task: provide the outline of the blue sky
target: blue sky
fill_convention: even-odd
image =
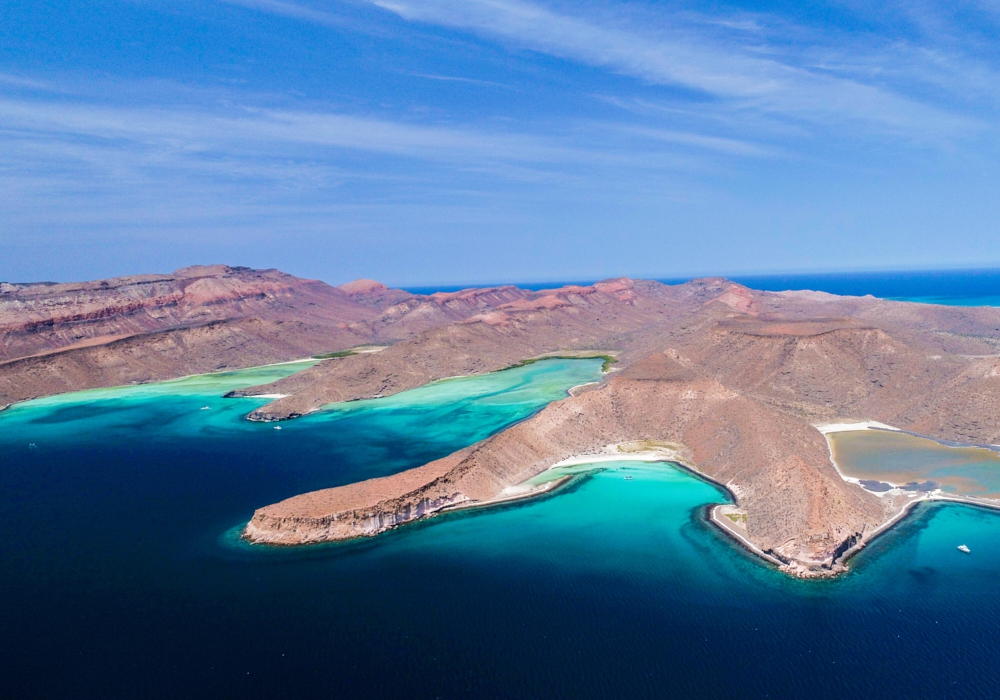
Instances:
[[[716,3],[513,0],[147,0],[87,2],[0,0],[0,280],[86,279],[218,262],[275,268],[336,283],[364,275],[403,285],[775,272],[1000,265],[1000,0],[943,3],[799,2]]]

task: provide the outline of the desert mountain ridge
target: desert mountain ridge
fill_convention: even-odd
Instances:
[[[183,268],[169,274],[137,275],[89,282],[16,284],[2,283],[0,293],[0,406],[36,397],[77,390],[161,380],[196,373],[240,368],[336,352],[367,344],[391,344],[426,329],[447,324],[524,297],[528,292],[511,287],[435,295],[416,295],[369,280],[359,280],[335,287],[320,281],[297,278],[277,270],[209,265]]]
[[[374,534],[445,509],[506,499],[528,480],[560,461],[648,446],[729,488],[745,518],[746,541],[800,575],[835,571],[844,552],[874,536],[900,509],[894,498],[880,498],[839,477],[818,424],[871,420],[942,440],[983,445],[1000,444],[1000,309],[947,307],[809,292],[762,292],[716,277],[674,285],[626,278],[534,291],[509,285],[419,296],[366,279],[336,287],[270,270],[205,265],[171,273],[74,284],[0,286],[0,405],[63,391],[146,381],[326,354],[328,359],[277,382],[236,392],[282,396],[248,415],[254,421],[288,421],[336,402],[392,395],[446,377],[497,371],[530,359],[554,355],[611,357],[617,362],[601,382],[552,404],[528,420],[441,460],[393,476],[297,496],[257,510],[244,535],[253,542],[302,544]],[[366,346],[379,352],[353,352]]]

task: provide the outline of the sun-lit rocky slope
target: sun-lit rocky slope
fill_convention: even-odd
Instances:
[[[614,453],[616,445],[668,446],[685,463],[730,488],[747,514],[747,538],[800,573],[830,571],[846,548],[864,540],[893,514],[897,506],[839,478],[817,423],[872,420],[948,440],[993,444],[1000,442],[1000,310],[949,308],[811,293],[759,293],[724,280],[712,279],[673,287],[620,279],[591,287],[547,291],[454,324],[425,331],[377,355],[343,358],[266,388],[291,395],[257,412],[258,419],[276,419],[310,410],[328,401],[392,393],[444,376],[497,369],[526,356],[587,349],[618,353],[623,371],[610,374],[601,385],[551,405],[532,418],[452,456],[397,475],[298,496],[257,510],[244,535],[255,543],[298,544],[370,535],[455,505],[481,503],[508,496],[512,488],[566,458]]]
[[[390,343],[435,326],[450,323],[524,297],[527,292],[509,286],[462,295],[415,295],[363,279],[336,288],[316,280],[300,279],[276,270],[258,270],[220,265],[185,268],[170,274],[133,276],[85,283],[0,284],[0,406],[29,398],[75,390],[165,379],[194,373],[239,368],[343,350],[365,344]]]
[[[505,293],[514,300],[498,299],[498,290],[473,290],[432,296],[441,304],[456,304],[490,293],[490,306],[457,322],[423,331],[376,354],[355,355],[328,362],[274,384],[247,389],[240,394],[282,394],[287,395],[250,414],[251,420],[282,420],[302,415],[329,403],[389,395],[447,377],[495,371],[544,354],[599,354],[606,351],[626,353],[625,363],[655,341],[656,330],[684,319],[693,298],[696,309],[709,296],[720,292],[711,283],[670,287],[652,281],[612,280],[589,286],[571,286],[537,292]]]
[[[899,506],[840,479],[816,423],[872,420],[945,440],[982,444],[1000,444],[1000,309],[952,308],[810,292],[761,293],[716,277],[673,286],[626,278],[539,291],[506,286],[418,296],[365,279],[337,287],[275,271],[213,266],[88,283],[0,285],[0,406],[34,396],[255,365],[370,345],[387,346],[381,352],[337,355],[274,384],[246,389],[239,393],[285,395],[250,414],[251,420],[288,420],[335,402],[390,395],[440,378],[499,370],[526,360],[551,355],[613,355],[618,361],[602,383],[578,391],[512,428],[444,459],[394,476],[306,494],[257,510],[244,535],[253,542],[298,544],[370,535],[455,505],[481,503],[509,496],[527,480],[566,458],[613,453],[639,445],[660,449],[729,488],[746,514],[747,539],[799,572],[830,571],[848,546],[866,540]]]

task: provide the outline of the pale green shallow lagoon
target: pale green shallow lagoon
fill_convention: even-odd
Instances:
[[[898,485],[913,483],[935,482],[945,494],[1000,499],[1000,452],[982,447],[953,447],[907,433],[884,430],[838,431],[828,435],[834,458],[842,475],[862,480],[878,481]]]

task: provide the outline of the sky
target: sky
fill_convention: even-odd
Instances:
[[[865,2],[695,2],[507,0],[0,0],[0,281],[82,280],[216,263],[268,267],[336,283],[367,276],[395,285],[416,285],[798,272],[1000,266],[1000,0]]]

